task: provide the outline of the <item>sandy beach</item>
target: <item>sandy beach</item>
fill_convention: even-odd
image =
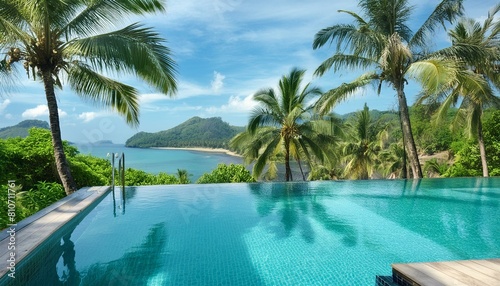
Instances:
[[[242,157],[241,155],[229,150],[220,148],[211,148],[195,147],[191,148],[185,147],[151,147],[151,149],[155,149],[174,150],[182,150],[195,151],[204,152],[219,153],[223,153],[227,155],[238,157]]]

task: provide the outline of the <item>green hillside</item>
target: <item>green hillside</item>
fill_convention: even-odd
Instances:
[[[0,138],[6,139],[4,138],[20,137],[24,138],[28,136],[28,130],[33,127],[36,127],[46,129],[50,129],[49,125],[46,121],[36,120],[24,120],[16,125],[2,128],[0,128]]]
[[[154,133],[142,132],[137,133],[126,141],[126,147],[140,147],[144,148],[149,147],[197,147],[220,148],[228,148],[228,143],[230,139],[240,132],[244,130],[244,127],[238,127],[232,126],[225,122],[220,117],[207,118],[193,117],[177,126],[167,130]]]

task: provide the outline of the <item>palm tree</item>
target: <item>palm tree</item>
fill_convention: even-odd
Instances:
[[[76,93],[83,98],[110,108],[124,116],[128,125],[137,126],[139,122],[138,89],[103,75],[102,73],[113,74],[133,73],[164,94],[172,95],[176,92],[175,71],[175,64],[170,56],[170,51],[164,44],[164,39],[151,29],[135,23],[113,31],[109,31],[126,16],[165,11],[161,0],[97,0],[93,1],[75,0],[0,0],[0,46],[6,54],[6,63],[8,68],[21,62],[28,76],[43,82],[48,109],[55,159],[58,173],[67,194],[74,192],[77,188],[73,180],[63,148],[55,87],[61,88],[64,79]]]
[[[276,174],[276,162],[282,155],[285,163],[285,178],[287,182],[293,180],[290,164],[291,159],[295,159],[302,171],[301,161],[311,162],[314,156],[320,160],[325,160],[325,150],[322,145],[336,140],[327,130],[330,126],[327,120],[313,120],[311,113],[312,106],[306,106],[306,101],[310,96],[321,95],[320,89],[313,87],[308,83],[301,89],[301,85],[305,71],[295,68],[287,75],[282,77],[279,82],[278,91],[269,88],[259,90],[253,97],[260,104],[254,111],[249,120],[247,130],[237,135],[230,143],[233,148],[242,149],[247,163],[255,161],[253,169],[253,174],[256,178],[260,176],[265,166],[269,164],[268,173],[271,178]],[[305,176],[302,172],[304,180]]]
[[[491,106],[500,108],[500,98],[496,96],[494,89],[500,90],[500,74],[499,70],[500,54],[500,21],[495,21],[495,16],[500,10],[500,4],[496,4],[490,11],[486,20],[482,24],[472,19],[462,18],[449,33],[453,45],[435,53],[460,59],[463,63],[461,72],[457,80],[457,84],[450,90],[446,90],[436,96],[429,94],[424,95],[419,101],[428,100],[438,100],[445,97],[440,108],[437,113],[437,123],[445,116],[450,106],[460,104],[454,125],[466,126],[468,137],[477,139],[479,147],[482,166],[483,177],[488,177],[489,175],[482,129],[482,118],[484,109]]]
[[[373,174],[378,161],[377,156],[381,148],[378,144],[377,133],[377,128],[371,119],[368,106],[365,104],[364,109],[357,114],[353,125],[349,125],[352,132],[350,140],[346,143],[343,149],[343,153],[347,162],[344,172],[344,177],[347,177],[351,179],[369,179]]]
[[[379,168],[384,176],[389,179],[401,178],[405,178],[406,173],[406,169],[404,157],[405,155],[403,147],[401,141],[392,143],[385,149],[380,152],[379,157],[380,163]]]
[[[350,83],[346,83],[325,93],[318,102],[319,110],[323,113],[327,112],[337,103],[355,94],[360,88],[372,83],[377,83],[379,94],[383,82],[388,83],[396,92],[405,147],[414,178],[422,178],[422,173],[415,142],[412,133],[408,108],[404,87],[407,82],[407,77],[412,76],[421,82],[426,90],[433,90],[442,84],[450,82],[454,77],[456,70],[454,62],[440,58],[423,58],[428,40],[427,36],[435,30],[437,26],[447,21],[451,21],[461,14],[463,9],[462,4],[463,0],[444,0],[440,2],[423,24],[420,29],[413,34],[407,22],[411,15],[412,9],[407,0],[359,0],[360,10],[366,14],[366,20],[354,12],[342,10],[340,12],[346,13],[353,17],[356,24],[338,24],[320,30],[315,36],[312,48],[317,49],[328,43],[336,41],[337,52],[321,64],[314,73],[322,76],[330,69],[337,71],[343,68],[360,68],[364,69],[373,68],[373,71],[365,73]]]
[[[187,170],[183,169],[177,169],[177,175],[179,182],[179,184],[190,184],[191,182],[189,178],[190,175]]]

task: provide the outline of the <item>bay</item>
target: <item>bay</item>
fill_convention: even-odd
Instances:
[[[132,168],[142,170],[149,173],[156,174],[162,172],[175,175],[178,169],[186,169],[190,175],[190,180],[194,182],[205,173],[209,173],[221,163],[228,164],[243,164],[243,158],[222,153],[207,152],[187,150],[163,149],[135,148],[129,148],[122,144],[75,144],[81,154],[86,154],[110,160],[110,153],[125,153],[125,164],[126,168]]]

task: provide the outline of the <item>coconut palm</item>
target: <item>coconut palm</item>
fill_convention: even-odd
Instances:
[[[313,156],[320,161],[325,159],[325,150],[321,144],[332,144],[336,140],[328,130],[331,126],[327,120],[313,120],[311,114],[312,106],[307,106],[306,101],[310,96],[321,95],[321,90],[315,87],[311,87],[309,83],[302,87],[301,86],[305,70],[294,68],[289,74],[281,78],[277,92],[271,88],[259,90],[254,96],[254,100],[260,104],[253,112],[249,120],[247,130],[237,135],[231,142],[232,147],[242,150],[247,163],[255,161],[253,168],[253,175],[257,178],[261,175],[265,166],[269,164],[268,174],[271,179],[277,172],[276,163],[282,156],[285,164],[285,181],[293,180],[290,164],[291,159],[295,159],[301,168],[301,161],[311,162]]]
[[[353,17],[355,24],[338,24],[320,30],[315,36],[312,48],[317,49],[328,43],[336,42],[337,52],[318,67],[314,74],[321,76],[331,69],[335,71],[345,68],[352,68],[373,69],[349,83],[345,83],[325,93],[318,103],[319,110],[323,113],[328,112],[337,103],[355,94],[361,88],[371,83],[378,85],[378,92],[380,94],[382,83],[387,82],[396,92],[405,147],[414,178],[422,178],[422,173],[416,147],[411,128],[408,107],[404,87],[409,77],[413,77],[421,82],[424,88],[429,91],[433,91],[443,84],[448,83],[454,79],[456,71],[455,62],[438,57],[432,58],[423,58],[428,42],[428,36],[442,23],[453,20],[462,13],[462,0],[442,0],[414,34],[407,24],[413,10],[407,0],[359,0],[359,6],[366,17],[364,18],[354,12],[342,10],[340,12],[348,14]]]
[[[481,158],[483,176],[488,178],[489,174],[482,128],[482,118],[484,109],[492,106],[498,108],[500,107],[500,98],[495,95],[495,89],[500,91],[500,71],[499,67],[500,57],[500,21],[494,19],[500,8],[499,3],[490,10],[487,18],[482,24],[472,19],[462,18],[453,29],[448,32],[453,43],[451,47],[441,50],[435,53],[462,60],[463,65],[455,86],[450,90],[446,90],[436,96],[428,94],[424,95],[419,101],[444,99],[440,108],[437,113],[437,123],[445,116],[450,106],[460,104],[454,124],[466,127],[468,137],[477,139]]]
[[[378,164],[377,156],[381,149],[379,145],[379,141],[377,137],[377,129],[371,119],[368,106],[365,104],[364,109],[357,113],[354,124],[348,124],[352,132],[350,138],[343,148],[344,159],[346,160],[347,164],[344,171],[344,177],[352,179],[369,179],[374,174],[376,165]]]
[[[55,88],[62,88],[63,81],[67,82],[74,92],[83,98],[112,109],[124,116],[127,123],[133,126],[139,125],[138,89],[120,82],[107,76],[122,74],[134,74],[164,94],[172,95],[176,91],[175,72],[175,64],[170,56],[170,51],[164,44],[164,40],[150,28],[134,23],[122,28],[115,26],[127,16],[165,11],[161,0],[97,0],[93,1],[75,0],[0,0],[0,46],[6,55],[7,69],[18,63],[22,64],[28,76],[43,83],[49,114],[55,160],[58,173],[67,194],[74,192],[76,189],[63,148]]]

